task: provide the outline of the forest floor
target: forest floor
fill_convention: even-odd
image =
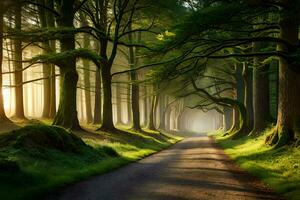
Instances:
[[[80,182],[72,186],[60,190],[50,196],[47,200],[121,200],[210,200],[221,199],[226,200],[247,199],[281,199],[277,195],[272,192],[259,181],[237,167],[221,149],[217,147],[213,139],[201,134],[198,134],[188,137],[182,141],[163,151],[114,171],[103,175],[94,177],[88,180]]]
[[[219,145],[224,149],[226,154],[237,163],[240,167],[261,180],[265,184],[289,200],[300,200],[300,147],[295,145],[286,146],[275,149],[269,146],[264,143],[266,137],[272,129],[274,127],[271,127],[257,137],[247,137],[236,140],[231,140],[226,137],[221,137],[222,133],[216,134],[215,136]]]
[[[162,133],[146,130],[141,133],[126,129],[129,127],[118,127],[123,130],[119,133],[107,133],[99,131],[94,131],[97,127],[89,126],[84,130],[71,133],[62,129],[44,125],[40,125],[39,121],[35,120],[33,121],[21,121],[14,124],[5,124],[0,127],[0,199],[10,200],[41,199],[48,193],[76,182],[87,179],[89,177],[105,173],[141,159],[165,148],[179,141],[182,138],[166,133]]]

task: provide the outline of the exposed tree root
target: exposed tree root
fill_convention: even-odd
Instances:
[[[278,148],[283,146],[288,145],[295,141],[294,134],[293,130],[290,130],[285,127],[281,127],[281,128],[276,127],[271,133],[271,134],[267,136],[265,142],[267,145],[274,146],[274,148]]]

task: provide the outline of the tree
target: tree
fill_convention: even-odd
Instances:
[[[269,68],[269,64],[266,64],[261,66],[259,60],[259,58],[254,58],[253,79],[253,102],[254,120],[254,124],[253,129],[251,133],[252,135],[256,135],[259,134],[266,128],[270,121],[270,105],[269,99],[270,101],[269,92],[269,76],[268,72]],[[259,43],[255,43],[254,46],[254,51],[257,51],[257,48],[261,48],[259,47]]]
[[[14,71],[15,99],[15,117],[20,119],[24,119],[25,117],[24,113],[23,94],[23,78],[22,71],[23,73],[22,52],[22,41],[19,37],[14,40],[14,67],[15,73]],[[15,31],[21,32],[22,26],[22,6],[21,2],[19,2],[14,6],[15,16],[15,22],[14,20],[15,26]]]
[[[85,101],[86,119],[87,123],[91,123],[93,120],[91,104],[91,94],[90,89],[91,91],[90,75],[91,77],[90,70],[90,61],[86,59],[83,60],[84,80],[84,91]],[[84,49],[88,49],[91,48],[90,39],[90,35],[85,33],[83,35],[83,47]],[[81,26],[84,27],[88,25],[88,23],[86,20],[85,16],[81,13],[80,14]]]
[[[60,96],[59,107],[53,123],[55,125],[59,125],[67,128],[76,129],[80,129],[79,122],[77,117],[76,100],[76,94],[78,78],[78,74],[76,70],[76,57],[69,57],[59,62],[60,74],[61,74],[60,87]],[[59,13],[59,17],[56,18],[57,26],[62,29],[67,28],[74,28],[74,16],[76,11],[74,8],[75,0],[63,0],[58,3],[57,8],[58,6],[57,12]],[[63,36],[59,39],[61,50],[61,52],[67,52],[75,49],[75,36],[72,32],[68,34]]]
[[[3,96],[3,89],[2,84],[3,86],[2,76],[2,72],[3,54],[3,37],[4,19],[4,12],[8,7],[9,5],[7,1],[1,1],[0,4],[0,40],[0,121],[9,121],[5,113],[4,107]]]
[[[300,112],[300,99],[299,95],[296,95],[300,87],[300,74],[298,70],[300,65],[297,61],[283,57],[279,57],[279,90],[277,122],[275,132],[267,138],[267,142],[278,147],[291,143],[295,139],[297,127],[299,126]],[[299,33],[299,23],[298,25],[299,17],[298,11],[300,5],[298,1],[291,0],[289,1],[279,1],[282,5],[279,25],[280,27],[280,38],[287,43],[285,44],[282,43],[278,45],[278,50],[283,52],[286,54],[292,54],[297,53],[297,49],[299,41],[298,37]],[[295,55],[296,58],[300,55]]]
[[[280,60],[279,85],[279,105],[276,130],[274,134],[268,138],[269,143],[279,146],[289,143],[295,138],[295,132],[299,115],[299,100],[293,94],[299,86],[299,70],[297,58],[298,56],[298,16],[299,5],[298,1],[278,1],[267,2],[266,1],[251,1],[229,2],[217,1],[212,3],[208,1],[198,7],[181,25],[177,25],[175,29],[176,35],[171,39],[167,39],[164,46],[159,50],[165,53],[169,51],[174,52],[174,49],[182,48],[182,53],[178,56],[168,61],[163,61],[162,63],[174,63],[178,66],[182,66],[177,63],[188,63],[200,59],[207,59],[211,60],[245,58],[243,59],[256,58],[262,58],[266,61],[275,57]],[[270,48],[261,49],[250,52],[248,46],[255,42],[260,42],[265,44],[269,44]],[[258,23],[251,21],[259,15],[262,17],[270,15],[276,16],[262,23]],[[280,16],[280,23],[276,23],[277,16]],[[277,50],[271,47],[275,45],[280,46]],[[277,34],[280,29],[280,38]],[[229,17],[228,13],[233,13]],[[183,71],[183,67],[179,70]],[[280,8],[280,11],[276,8]]]
[[[44,90],[44,94],[43,101],[44,101],[42,117],[47,118],[52,118],[55,116],[56,108],[55,76],[55,67],[53,64],[47,63],[43,63],[43,70],[44,84],[43,82]],[[42,5],[38,7],[39,19],[41,28],[44,29],[50,27],[54,28],[55,24],[55,23],[53,14],[48,12],[44,9],[41,6],[49,6],[49,8],[53,9],[54,7],[53,1],[38,0],[38,4]],[[55,51],[55,41],[44,41],[43,43],[42,41],[42,46],[44,54],[46,54],[51,53]]]
[[[133,71],[130,72],[131,88],[131,107],[133,115],[132,116],[132,122],[133,124],[132,129],[136,131],[140,131],[142,130],[140,124],[140,116],[139,97],[139,86],[137,82],[137,72],[133,70]],[[134,51],[134,47],[129,47],[129,61],[130,69],[135,69],[138,63],[138,59],[136,57],[137,52],[138,54],[138,50]],[[133,34],[129,32],[128,37],[129,43],[133,44]],[[130,23],[130,25],[128,27],[128,31],[131,32],[132,30],[132,23]],[[138,40],[140,43],[141,39],[141,34],[139,31],[138,36],[139,37]]]
[[[101,57],[100,66],[103,89],[103,106],[102,104],[103,115],[102,124],[100,129],[104,131],[114,131],[115,127],[113,123],[112,104],[112,75],[111,70],[117,54],[119,46],[136,47],[145,47],[145,45],[128,43],[124,38],[131,34],[141,31],[148,31],[150,28],[139,28],[130,30],[130,24],[137,19],[135,19],[135,12],[143,10],[143,6],[139,5],[139,0],[132,1],[128,0],[123,1],[119,0],[89,0],[84,6],[84,11],[92,23],[92,27],[84,27],[88,30],[97,38],[100,48],[99,56]]]

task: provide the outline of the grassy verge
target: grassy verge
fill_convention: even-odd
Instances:
[[[13,200],[22,199],[40,199],[48,193],[56,189],[86,178],[91,176],[101,174],[113,170],[129,163],[133,162],[167,147],[181,139],[171,135],[154,132],[148,132],[140,133],[129,131],[118,133],[88,132],[83,131],[75,135],[65,130],[59,129],[53,129],[53,127],[40,125],[26,127],[15,131],[0,134],[0,199]]]
[[[249,172],[263,181],[267,185],[268,185],[277,192],[283,195],[286,199],[293,200],[298,200],[300,196],[300,147],[290,146],[292,147],[285,147],[274,149],[264,144],[264,140],[270,129],[264,132],[260,137],[248,137],[237,140],[231,140],[225,137],[221,137],[221,133],[214,135],[219,145],[224,148],[226,153],[239,164],[241,168]]]

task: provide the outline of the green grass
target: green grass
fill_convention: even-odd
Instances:
[[[220,133],[216,134],[215,136],[219,145],[224,148],[226,153],[239,164],[241,168],[249,172],[260,179],[260,180],[273,189],[278,193],[283,195],[286,199],[293,200],[298,200],[300,196],[300,148],[293,146],[286,146],[281,148],[275,149],[264,144],[264,141],[270,129],[264,132],[260,137],[247,137],[237,140],[231,140],[226,137],[222,137]]]
[[[181,138],[156,132],[149,132],[139,133],[131,131],[120,133],[108,133],[98,132],[86,134],[85,133],[79,134],[81,138],[69,132],[59,128],[41,125],[36,125],[23,128],[19,130],[0,134],[0,199],[12,200],[25,199],[40,199],[50,192],[56,189],[87,178],[91,176],[101,174],[110,171],[154,153],[173,144],[180,140]]]

